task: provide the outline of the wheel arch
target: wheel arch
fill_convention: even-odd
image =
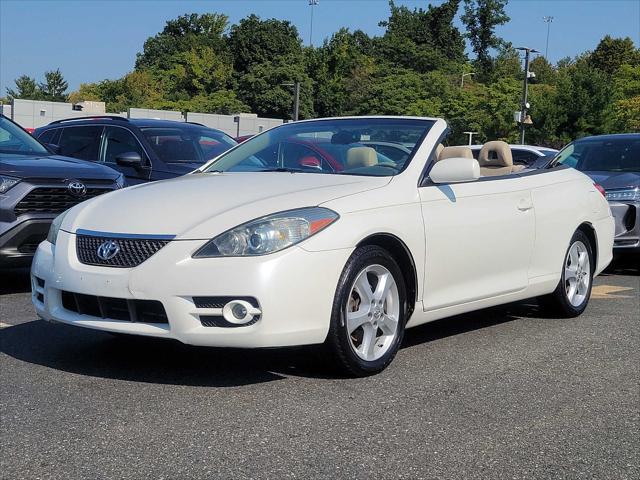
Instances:
[[[594,270],[597,269],[598,261],[598,249],[597,234],[592,224],[588,222],[584,222],[578,226],[577,231],[582,231],[587,237],[590,241],[594,258]]]
[[[415,304],[418,300],[418,285],[417,270],[413,256],[409,248],[400,238],[393,234],[380,232],[368,236],[359,242],[356,247],[375,245],[387,250],[396,261],[400,267],[402,271],[407,291],[407,321],[409,320],[415,308]]]

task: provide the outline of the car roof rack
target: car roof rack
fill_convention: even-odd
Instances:
[[[186,123],[191,124],[199,126],[205,127],[207,126],[203,124],[198,122],[188,121],[183,123]]]
[[[129,122],[128,118],[115,115],[99,115],[101,116],[96,116],[76,117],[61,119],[50,122],[49,125],[53,124],[57,124],[67,122],[75,121],[98,120],[106,119],[109,120],[118,120],[122,121]]]

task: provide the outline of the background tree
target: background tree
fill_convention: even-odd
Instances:
[[[504,41],[495,34],[495,28],[500,25],[507,23],[510,19],[504,10],[508,0],[464,0],[464,13],[461,18],[467,30],[467,36],[476,55],[476,60],[479,72],[482,77],[488,76],[492,68],[492,63],[491,50],[496,49],[503,45]]]
[[[629,37],[623,38],[616,38],[606,35],[599,43],[595,50],[588,56],[588,62],[592,67],[600,70],[610,75],[614,74],[623,64],[633,65],[640,65],[640,49],[635,48],[633,41]]]
[[[35,79],[23,74],[15,80],[15,89],[7,88],[7,97],[10,99],[23,99],[36,100],[42,98],[42,94]]]
[[[68,85],[59,69],[54,70],[56,71],[49,71],[45,72],[45,81],[40,83],[39,84],[39,90],[41,91],[43,99],[51,101],[62,102],[66,101],[67,97],[66,92]]]

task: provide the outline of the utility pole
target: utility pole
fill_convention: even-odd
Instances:
[[[520,143],[524,145],[525,131],[525,121],[527,118],[527,112],[530,106],[528,102],[528,83],[530,76],[533,76],[529,70],[530,56],[531,53],[540,53],[536,50],[528,47],[519,47],[515,49],[525,51],[525,66],[522,97],[520,115]]]
[[[550,24],[553,22],[554,18],[553,16],[544,16],[543,19],[544,22],[547,23],[547,33],[546,42],[545,55],[545,59],[548,60],[549,37],[550,35]]]
[[[299,121],[299,115],[300,93],[300,89],[301,85],[299,81],[294,81],[296,82],[283,83],[280,85],[285,86],[294,87],[294,94],[293,117],[293,121]]]
[[[319,4],[319,0],[308,0],[308,3],[311,8],[311,12],[310,33],[310,40],[309,38],[310,47],[313,47],[313,22],[314,10],[314,6],[316,6]]]

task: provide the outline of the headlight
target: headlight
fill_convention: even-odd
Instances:
[[[321,207],[311,207],[281,212],[254,220],[227,231],[214,238],[194,254],[194,258],[199,258],[229,256],[254,256],[263,255],[279,251],[296,244],[322,230],[339,218],[337,212]]]
[[[0,194],[2,194],[6,192],[16,184],[20,181],[20,179],[12,177],[1,175],[0,176]]]
[[[47,239],[50,243],[55,244],[59,230],[64,219],[69,210],[66,210],[55,218],[52,223],[48,232]]]
[[[621,189],[613,190],[606,190],[606,196],[607,200],[616,201],[640,201],[640,190],[639,186],[634,188]]]
[[[126,180],[124,174],[120,174],[115,181],[117,190],[118,189],[124,188],[128,185],[126,185]]]

